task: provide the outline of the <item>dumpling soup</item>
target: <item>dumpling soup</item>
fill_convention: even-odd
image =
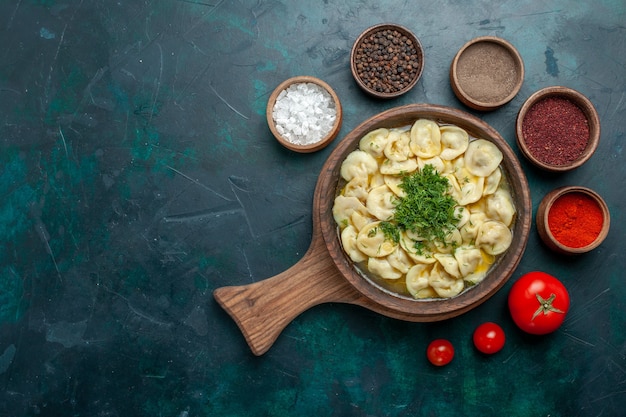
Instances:
[[[340,168],[341,182],[333,207],[333,215],[339,229],[343,250],[367,279],[397,294],[417,299],[436,299],[453,297],[482,281],[491,267],[511,244],[516,211],[505,174],[501,167],[503,156],[497,146],[488,140],[471,137],[463,128],[426,119],[419,119],[410,126],[399,128],[380,128],[370,132],[360,139],[358,147],[346,157]]]

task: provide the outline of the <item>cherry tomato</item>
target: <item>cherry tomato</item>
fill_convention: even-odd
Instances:
[[[438,366],[442,366],[446,365],[451,362],[454,356],[454,349],[452,344],[448,340],[442,339],[437,339],[432,341],[429,345],[427,349],[427,358],[433,365]]]
[[[505,343],[505,334],[502,328],[498,324],[491,322],[487,322],[478,326],[474,332],[473,337],[473,341],[476,348],[481,352],[487,354],[493,354],[501,350]]]
[[[541,335],[553,332],[561,326],[569,309],[570,299],[566,288],[558,279],[544,272],[531,272],[524,275],[514,283],[509,293],[508,306],[513,320],[519,328],[530,334]]]

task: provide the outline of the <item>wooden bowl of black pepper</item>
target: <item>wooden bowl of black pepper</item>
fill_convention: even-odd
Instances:
[[[518,147],[527,160],[539,168],[551,172],[558,173],[572,170],[579,167],[591,158],[599,143],[600,137],[600,121],[596,110],[590,100],[581,93],[573,89],[561,86],[552,86],[541,89],[530,96],[520,108],[516,121],[516,138]]]
[[[409,30],[402,26],[394,24],[378,24],[367,29],[356,39],[351,52],[351,70],[355,80],[361,89],[370,95],[377,98],[388,99],[394,98],[406,93],[415,86],[422,74],[424,66],[424,54],[422,46],[418,38]]]

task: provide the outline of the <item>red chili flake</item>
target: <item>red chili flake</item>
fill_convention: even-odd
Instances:
[[[574,103],[568,99],[559,97],[549,97],[539,101],[531,107],[523,119],[522,128],[524,139],[529,150],[536,158],[544,163],[555,165],[565,165],[578,159],[586,149],[590,137],[588,120],[582,110]]]

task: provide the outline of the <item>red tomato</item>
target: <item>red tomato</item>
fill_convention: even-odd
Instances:
[[[541,335],[553,332],[560,327],[564,320],[570,305],[570,299],[566,288],[558,279],[544,272],[531,272],[524,275],[514,283],[509,293],[508,302],[509,309],[513,320],[520,329],[531,334]]]
[[[442,366],[446,365],[451,362],[454,356],[454,349],[452,344],[448,340],[442,339],[437,339],[432,341],[429,345],[427,349],[427,358],[433,365],[438,366]]]
[[[490,322],[486,322],[477,327],[473,335],[473,341],[476,348],[481,352],[487,354],[492,354],[501,350],[505,343],[505,334],[502,328],[498,324]]]

